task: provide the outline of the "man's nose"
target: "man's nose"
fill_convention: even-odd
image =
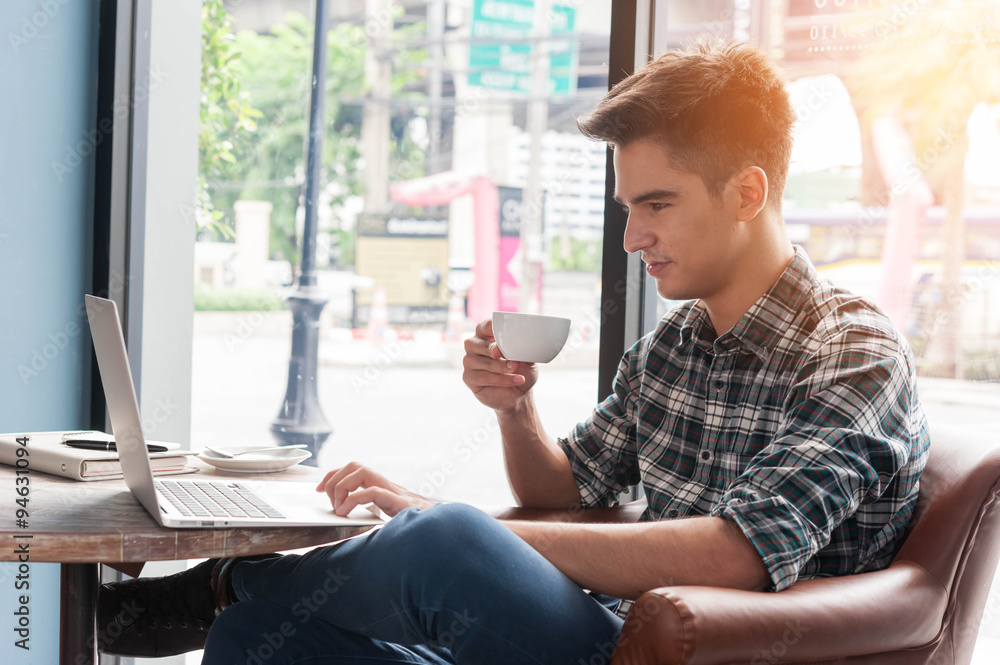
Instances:
[[[646,226],[638,216],[633,213],[630,213],[627,220],[624,236],[623,246],[626,252],[631,253],[638,252],[651,246],[655,243],[655,239]]]

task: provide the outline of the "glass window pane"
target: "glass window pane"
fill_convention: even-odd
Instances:
[[[783,206],[792,241],[803,246],[824,275],[859,294],[872,298],[888,313],[914,346],[921,376],[996,381],[1000,376],[996,353],[1000,329],[997,306],[1000,295],[1000,220],[996,154],[1000,86],[995,77],[996,2],[964,7],[946,3],[890,3],[871,0],[793,0],[784,7],[741,0],[732,3],[670,2],[666,43],[677,47],[699,36],[750,39],[760,43],[784,68],[797,116],[794,151]],[[660,301],[658,313],[670,305]]]
[[[738,1],[713,3],[667,2],[669,33],[657,42],[677,46],[704,35],[757,41],[776,59],[785,72],[796,113],[795,145],[782,207],[792,241],[803,246],[823,276],[879,304],[909,340],[917,360],[920,395],[930,419],[1000,430],[1000,235],[1000,80],[998,76],[999,3],[893,2],[878,0],[794,0],[784,3]],[[994,617],[984,617],[973,663],[993,663],[1000,652],[1000,626]],[[643,322],[649,331],[670,305],[649,290],[658,312]]]
[[[417,492],[481,504],[511,504],[494,412],[479,404],[462,381],[463,340],[496,309],[569,317],[573,323],[565,349],[543,368],[535,393],[549,434],[560,437],[591,411],[597,395],[601,246],[606,149],[578,135],[574,120],[606,93],[611,0],[551,3],[547,14],[528,0],[449,2],[437,0],[421,3],[367,2],[332,4],[328,36],[326,114],[316,248],[318,292],[327,300],[319,320],[318,401],[332,432],[318,455],[319,467],[332,468],[356,459]],[[203,98],[221,102],[203,109],[201,223],[196,245],[193,440],[200,444],[274,442],[271,427],[287,394],[292,319],[283,298],[299,276],[304,220],[305,165],[313,18],[297,14],[272,16],[235,2],[228,13],[213,10],[205,31],[236,36],[219,42],[238,56],[219,71],[205,72]]]

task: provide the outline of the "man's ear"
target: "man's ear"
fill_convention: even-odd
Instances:
[[[753,220],[766,205],[768,197],[768,182],[766,173],[759,166],[749,166],[735,175],[733,181],[739,194],[739,206],[737,210],[737,220],[743,222]]]

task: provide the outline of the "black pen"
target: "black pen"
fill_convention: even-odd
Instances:
[[[93,440],[71,440],[64,442],[66,446],[75,448],[98,451],[117,452],[116,446],[114,442],[99,441]],[[170,450],[165,446],[154,444],[147,444],[147,448],[148,452],[165,452]]]

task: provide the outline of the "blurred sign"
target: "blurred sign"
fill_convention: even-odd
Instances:
[[[495,90],[528,94],[530,90],[531,41],[534,13],[534,0],[474,0],[471,35],[469,84]],[[549,42],[550,62],[549,95],[568,95],[576,91],[578,44],[572,37],[575,27],[575,9],[571,7],[552,5],[550,31],[553,36],[566,35],[571,37],[564,40],[554,39]]]
[[[521,204],[523,193],[522,188],[506,187],[499,187],[500,217],[500,256],[499,299],[498,308],[502,311],[519,311],[519,289],[523,276],[523,260],[521,250]]]
[[[359,221],[356,245],[356,271],[358,276],[371,279],[374,288],[381,288],[385,291],[388,323],[396,324],[444,323],[447,314],[448,246],[448,221],[444,219],[407,217],[363,216]],[[355,320],[360,326],[367,322],[373,293],[369,288],[357,293]]]
[[[955,44],[967,43],[981,39],[987,42],[996,41],[1000,24],[1000,8],[990,3],[932,3],[927,0],[908,0],[904,2],[890,2],[886,0],[788,0],[784,21],[782,50],[786,67],[800,63],[856,60],[872,50],[903,47],[920,47],[942,37]]]
[[[392,237],[415,238],[448,238],[448,220],[442,219],[364,216],[359,223],[358,235],[362,237]]]
[[[525,260],[524,256],[525,244],[522,239],[521,212],[523,189],[519,188],[502,186],[498,188],[500,210],[499,220],[500,228],[500,264],[498,309],[502,311],[520,311],[520,294],[524,277]],[[542,281],[540,277],[541,265],[538,264],[539,278],[535,281],[539,290],[536,295],[540,303]]]

